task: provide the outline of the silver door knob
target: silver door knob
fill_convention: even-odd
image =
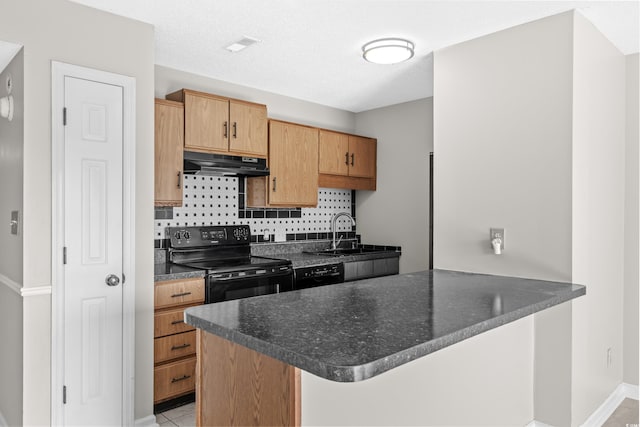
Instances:
[[[120,278],[117,276],[113,274],[111,274],[106,277],[105,282],[108,286],[115,286],[119,285],[120,281]]]

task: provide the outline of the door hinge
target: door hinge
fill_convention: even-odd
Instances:
[[[67,124],[67,110],[65,106],[63,109],[63,126],[66,126]]]
[[[66,404],[67,402],[67,387],[65,386],[63,386],[63,404]]]
[[[63,264],[67,264],[67,247],[63,247]]]

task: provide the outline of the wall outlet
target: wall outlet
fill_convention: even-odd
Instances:
[[[495,238],[497,238],[501,239],[501,247],[500,245],[501,250],[504,250],[505,246],[505,229],[503,228],[490,228],[490,238],[489,240],[490,244],[492,243]]]
[[[274,238],[275,243],[276,242],[282,242],[286,241],[286,231],[282,230],[277,230],[276,228]]]

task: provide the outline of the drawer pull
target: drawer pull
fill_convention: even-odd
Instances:
[[[176,324],[184,323],[184,320],[176,320],[174,321],[173,322],[172,320],[171,325],[178,325]]]
[[[171,295],[172,298],[182,297],[184,296],[191,295],[191,292],[182,292],[184,293],[180,293]]]
[[[183,349],[188,347],[192,344],[186,343],[185,344],[177,346],[173,346],[171,347],[171,351],[173,351]]]
[[[174,383],[186,380],[192,377],[190,376],[192,375],[184,375],[184,376],[177,378],[172,378],[171,383]]]

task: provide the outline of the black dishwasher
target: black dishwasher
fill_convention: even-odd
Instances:
[[[336,263],[324,265],[294,268],[294,289],[303,289],[333,284],[342,283],[344,282],[344,267],[343,263]]]

